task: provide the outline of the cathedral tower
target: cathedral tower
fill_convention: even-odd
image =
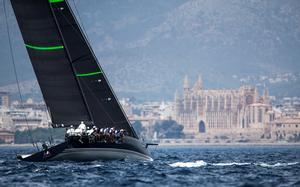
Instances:
[[[188,78],[187,74],[184,79],[183,85],[184,91],[184,99],[183,97],[184,101],[183,99],[184,106],[184,110],[185,112],[189,112],[191,108],[189,107],[191,107],[190,104],[191,104],[190,97],[191,94],[190,91],[188,79]]]
[[[264,104],[270,105],[268,104],[270,104],[269,93],[268,89],[266,87],[263,94],[263,100]]]
[[[193,91],[197,91],[203,89],[203,85],[202,78],[201,74],[199,74],[198,78],[193,87]]]

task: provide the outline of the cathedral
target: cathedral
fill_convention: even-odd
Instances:
[[[270,103],[268,90],[264,90],[263,96],[260,96],[257,88],[252,86],[242,86],[237,89],[204,89],[202,79],[201,75],[192,87],[189,86],[188,78],[186,75],[183,82],[183,94],[181,97],[177,91],[176,91],[174,100],[173,117],[178,123],[184,126],[183,130],[186,136],[192,138],[202,136],[206,134],[215,135],[226,134],[231,133],[229,134],[254,133],[263,134],[268,131],[271,123],[274,119],[274,114]]]

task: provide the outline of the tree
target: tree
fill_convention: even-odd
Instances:
[[[0,139],[0,144],[4,144],[6,142],[4,140]]]
[[[134,129],[138,136],[141,136],[142,134],[146,129],[143,127],[141,122],[140,121],[136,121],[132,124],[134,128]]]
[[[182,138],[184,137],[183,130],[183,126],[177,123],[176,121],[172,120],[164,120],[157,122],[154,126],[154,130],[158,133],[158,137],[161,138]]]
[[[33,139],[35,143],[36,142],[44,142],[49,141],[50,135],[54,136],[53,137],[53,139],[62,139],[63,141],[65,134],[65,129],[63,128],[50,129],[42,128],[36,128],[36,129],[21,131],[16,131],[15,134],[15,143],[19,144],[26,143],[31,143]]]

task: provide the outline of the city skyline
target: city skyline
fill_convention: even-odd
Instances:
[[[287,140],[300,130],[300,98],[282,98],[278,101],[273,97],[269,96],[267,88],[261,95],[255,86],[244,85],[239,88],[229,89],[210,89],[205,88],[203,79],[200,74],[197,81],[191,85],[187,76],[182,80],[182,95],[176,89],[175,94],[174,101],[167,101],[161,100],[157,101],[133,102],[128,98],[124,98],[120,100],[121,105],[132,123],[140,121],[144,130],[143,135],[144,138],[151,139],[156,137],[155,125],[161,121],[175,120],[178,124],[183,126],[183,131],[185,138],[193,142],[203,143],[212,141],[216,137],[227,137],[224,139],[218,139],[213,141],[226,143],[242,141],[253,142],[275,142],[279,140]],[[0,98],[2,109],[0,117],[0,130],[3,134],[2,137],[6,136],[10,142],[12,135],[4,134],[12,132],[28,130],[28,123],[31,128],[49,128],[49,122],[50,118],[46,112],[46,107],[44,102],[36,102],[30,98],[25,100],[23,104],[16,100],[9,101],[9,92],[2,92]],[[272,102],[277,103],[275,106]],[[289,127],[287,130],[284,126]]]
[[[198,73],[202,73],[205,80],[205,88],[236,88],[244,84],[254,85],[258,84],[265,85],[269,88],[271,95],[288,96],[300,96],[300,86],[299,63],[300,57],[297,49],[300,45],[299,34],[299,4],[297,0],[285,2],[279,1],[247,1],[243,2],[229,1],[225,3],[219,0],[210,2],[202,0],[196,1],[178,0],[170,2],[151,2],[135,0],[126,0],[122,2],[89,0],[90,3],[76,2],[77,6],[70,4],[84,29],[94,51],[105,71],[113,87],[121,97],[134,97],[140,100],[172,99],[175,89],[181,85],[181,80],[186,73],[195,81]],[[11,8],[8,3],[7,10],[12,40],[18,75],[21,81],[26,80],[34,80],[35,77],[28,58]],[[2,56],[0,74],[4,76],[0,81],[0,86],[16,82],[9,53],[9,46],[4,13],[0,12],[0,34],[4,39],[0,41],[1,46],[0,55]],[[151,11],[155,11],[155,15],[152,15]],[[217,14],[214,10],[218,10]]]

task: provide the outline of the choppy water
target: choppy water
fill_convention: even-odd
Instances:
[[[30,153],[34,149],[21,147],[0,147],[0,186],[104,186],[300,186],[300,146],[280,146],[268,147],[264,146],[248,147],[212,147],[157,148],[153,154],[154,162],[118,161],[71,162],[61,162],[29,163],[16,160],[15,155],[21,153]]]

